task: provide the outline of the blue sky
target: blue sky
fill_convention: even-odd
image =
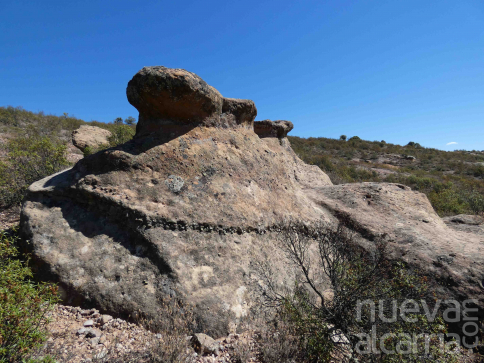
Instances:
[[[484,150],[484,2],[463,0],[319,1],[62,1],[47,0],[43,1],[1,0],[0,8],[0,105],[22,106],[28,110],[60,115],[65,112],[86,120],[112,121],[116,117],[137,116],[137,112],[127,101],[125,93],[127,83],[142,66],[161,65],[189,70],[197,74],[227,97],[254,99],[258,110],[258,119],[284,119],[294,121],[293,136],[338,138],[341,134],[402,144],[414,141],[426,146],[447,150],[459,149]]]

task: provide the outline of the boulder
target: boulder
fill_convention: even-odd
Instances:
[[[466,299],[476,299],[481,306],[480,316],[483,317],[483,305],[484,255],[482,251],[484,236],[477,233],[465,233],[449,228],[435,212],[424,193],[417,192],[404,185],[387,183],[354,183],[307,190],[307,195],[316,203],[336,216],[350,218],[354,230],[369,243],[380,236],[384,236],[387,243],[388,259],[404,261],[408,266],[420,271],[437,283],[434,289],[439,297],[447,299],[453,298],[462,301]]]
[[[254,129],[254,121],[257,114],[257,108],[252,100],[237,99],[229,98],[223,98],[222,116],[226,124],[231,126],[236,125],[241,125],[249,129]]]
[[[280,232],[289,219],[302,227],[321,221],[334,227],[342,217],[349,219],[361,245],[370,249],[375,239],[384,236],[388,243],[388,258],[402,260],[426,273],[437,282],[436,293],[445,298],[477,298],[482,316],[484,268],[482,235],[450,229],[435,213],[425,195],[399,184],[377,183],[334,185],[318,167],[304,164],[293,151],[286,136],[293,125],[288,121],[262,121],[250,126],[256,111],[249,101],[223,99],[217,91],[191,72],[152,66],[140,71],[128,85],[128,99],[141,112],[136,138],[127,143],[86,157],[71,168],[32,184],[22,208],[21,232],[41,278],[58,281],[65,303],[98,308],[102,313],[120,317],[143,317],[156,320],[167,299],[179,299],[193,306],[198,330],[215,337],[223,336],[248,318],[258,302],[254,296],[261,286],[257,266],[270,263],[279,284],[291,286],[296,270],[283,253],[275,253]]]
[[[262,121],[256,121],[254,124],[254,130],[257,135],[261,138],[273,137],[281,139],[286,137],[289,132],[293,129],[293,123],[289,121],[277,120],[278,121],[264,120]]]
[[[220,93],[195,74],[182,69],[172,69],[160,66],[158,67],[146,67],[141,70],[129,81],[126,92],[129,101],[139,112],[139,120],[137,126],[137,136],[145,135],[156,131],[173,132],[187,130],[198,125],[213,126],[219,126],[222,111],[223,99]]]
[[[460,224],[477,226],[483,224],[484,224],[484,219],[482,216],[474,215],[466,215],[460,214],[462,215],[459,215],[447,217],[442,218],[445,223],[452,224]]]
[[[191,339],[191,343],[196,353],[203,355],[206,354],[213,354],[217,355],[219,350],[219,344],[214,339],[207,335],[203,333],[198,333],[193,335]]]
[[[83,151],[88,147],[95,149],[102,145],[109,145],[109,137],[113,135],[110,131],[95,126],[81,125],[78,129],[74,130],[72,134],[72,144],[82,151]]]

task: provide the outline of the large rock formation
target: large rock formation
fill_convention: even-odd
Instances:
[[[448,228],[435,213],[424,195],[401,185],[368,183],[333,186],[327,175],[315,166],[306,165],[294,154],[286,137],[293,124],[287,121],[254,121],[256,109],[252,101],[223,98],[218,91],[189,71],[149,66],[139,71],[127,85],[128,100],[140,111],[136,137],[126,144],[99,152],[80,161],[72,168],[34,183],[23,206],[21,228],[41,275],[60,282],[67,303],[90,305],[110,314],[125,316],[141,314],[155,319],[162,300],[169,296],[176,296],[194,304],[200,330],[216,336],[224,334],[246,316],[253,302],[249,294],[260,284],[254,266],[266,260],[275,268],[280,281],[290,280],[294,273],[282,253],[278,253],[274,243],[281,227],[288,220],[309,224],[320,220],[335,225],[342,216],[349,217],[362,245],[370,246],[376,237],[384,235],[390,247],[390,257],[402,259],[426,272],[440,282],[437,292],[446,297],[477,298],[482,309],[484,265],[482,236]]]

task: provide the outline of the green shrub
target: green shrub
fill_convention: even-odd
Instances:
[[[86,146],[82,151],[84,156],[85,157],[90,155],[96,152],[96,150],[90,146]]]
[[[18,362],[30,352],[41,345],[46,339],[46,325],[48,321],[47,314],[58,300],[57,293],[57,287],[51,284],[36,284],[32,282],[32,272],[25,262],[18,259],[18,252],[15,246],[18,238],[14,229],[11,233],[0,231],[0,354],[0,363]]]
[[[466,213],[480,215],[484,213],[484,194],[476,190],[472,189],[470,190],[460,190],[459,193],[460,198],[461,198],[467,206]]]
[[[111,127],[108,129],[112,132],[112,136],[109,137],[110,147],[116,146],[125,143],[133,138],[135,134],[135,129],[133,126],[120,124],[116,124]]]
[[[135,125],[136,123],[136,119],[134,117],[130,116],[128,117],[124,120],[124,122],[125,124],[131,126],[131,125]]]
[[[474,175],[476,177],[484,177],[484,165],[480,165],[478,166],[477,166],[472,169],[471,170],[472,175]]]
[[[33,137],[29,138],[19,137],[18,138],[10,140],[6,147],[7,155],[3,161],[0,161],[0,207],[7,207],[20,202],[23,198],[29,185],[36,181],[61,170],[69,166],[66,156],[66,145],[54,142],[46,137]]]

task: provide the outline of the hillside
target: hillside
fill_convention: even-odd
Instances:
[[[5,106],[7,107],[0,107],[0,142],[4,142],[7,139],[18,136],[47,136],[53,138],[57,138],[62,141],[69,142],[71,137],[71,132],[83,125],[89,125],[111,130],[118,124],[123,122],[122,118],[118,118],[114,121],[110,123],[105,123],[97,121],[90,121],[88,122],[65,113],[61,116],[44,114],[44,112],[33,112],[26,110],[21,107]],[[130,116],[123,121],[128,124],[132,124],[135,120]]]
[[[349,141],[325,138],[302,138],[289,136],[292,148],[306,163],[316,165],[329,175],[334,184],[370,181],[400,183],[422,192],[427,195],[437,213],[441,216],[461,214],[479,214],[484,212],[484,151],[458,151],[448,152],[431,148],[426,148],[415,142],[410,142],[405,146],[391,144],[384,141],[366,141],[353,136]]]
[[[62,116],[47,115],[42,112],[35,113],[19,107],[6,106],[8,107],[0,107],[0,210],[14,206],[18,206],[22,199],[28,186],[35,181],[73,165],[84,156],[97,151],[90,148],[79,150],[71,141],[73,131],[84,125],[96,126],[109,131],[111,135],[106,144],[102,148],[118,145],[132,138],[135,131],[135,120],[132,116],[125,119],[118,118],[110,123],[103,123],[96,121],[89,122],[70,116],[66,113]],[[12,215],[7,211],[6,215]]]

